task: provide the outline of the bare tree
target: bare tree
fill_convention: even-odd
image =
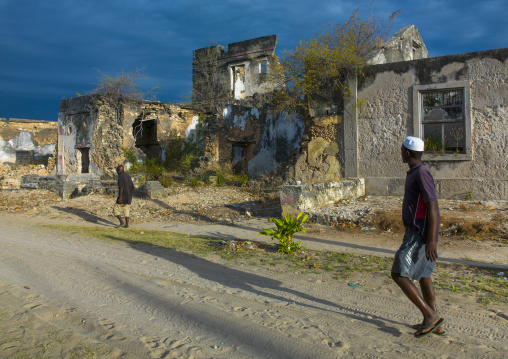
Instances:
[[[212,46],[206,48],[194,50],[193,67],[192,106],[198,111],[204,113],[217,113],[223,104],[224,100],[230,97],[230,93],[227,70],[223,63],[222,56],[224,52],[224,47],[211,42]]]

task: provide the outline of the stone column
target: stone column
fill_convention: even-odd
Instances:
[[[348,78],[348,86],[351,93],[349,98],[345,100],[344,117],[343,119],[344,123],[344,153],[345,157],[344,164],[344,176],[347,178],[351,177],[356,178],[359,176],[358,165],[358,129],[357,122],[358,118],[357,109],[357,80],[356,75],[353,75]]]

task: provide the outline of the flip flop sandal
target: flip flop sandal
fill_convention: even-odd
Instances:
[[[412,326],[412,329],[418,330],[422,329],[422,324],[417,324]],[[446,335],[446,331],[440,332],[439,333],[434,331],[433,334],[440,336],[444,336]]]
[[[421,326],[420,330],[430,329],[428,331],[421,333],[417,334],[417,332],[414,334],[416,338],[421,338],[426,336],[432,333],[440,326],[441,326],[445,319],[441,318],[433,325]]]

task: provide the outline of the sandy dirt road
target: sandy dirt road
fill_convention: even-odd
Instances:
[[[2,333],[0,358],[32,357],[42,353],[48,357],[71,357],[69,353],[77,347],[107,358],[398,358],[506,358],[508,354],[508,305],[498,305],[499,310],[486,309],[468,298],[459,296],[439,297],[441,314],[446,320],[447,337],[432,336],[415,340],[410,325],[420,321],[420,315],[389,279],[366,279],[368,285],[356,288],[347,285],[347,281],[333,280],[322,275],[286,273],[259,266],[224,263],[216,258],[199,258],[186,254],[145,245],[134,245],[120,241],[103,242],[85,237],[71,237],[8,217],[0,218],[0,320]]]

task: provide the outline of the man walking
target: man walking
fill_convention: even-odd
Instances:
[[[424,143],[420,138],[408,137],[404,140],[401,150],[402,161],[410,166],[406,178],[402,212],[403,222],[406,229],[402,245],[396,253],[391,273],[393,279],[411,301],[416,305],[423,315],[423,322],[412,327],[416,329],[415,336],[419,338],[434,333],[440,335],[445,333],[441,326],[444,321],[438,314],[435,299],[434,289],[431,278],[435,265],[437,254],[438,231],[440,219],[437,196],[432,176],[421,160],[424,148]],[[411,280],[419,280],[421,294]]]
[[[132,180],[128,174],[124,172],[124,167],[120,164],[116,169],[118,176],[118,184],[119,194],[113,210],[114,215],[119,219],[120,223],[117,227],[121,227],[125,226],[127,229],[129,226],[130,204],[131,204],[134,187]],[[125,223],[122,217],[122,214],[125,219]]]

